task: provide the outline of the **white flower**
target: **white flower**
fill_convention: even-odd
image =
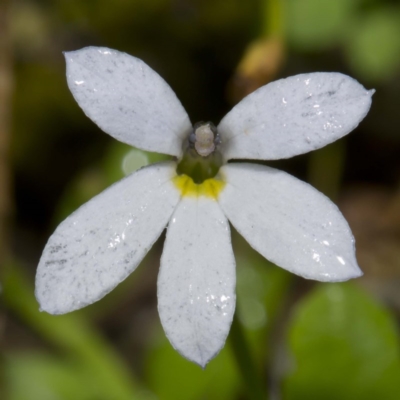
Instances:
[[[232,159],[271,160],[290,157],[323,147],[347,134],[356,127],[369,110],[373,91],[367,91],[353,79],[338,73],[316,73],[299,75],[268,84],[246,97],[225,116],[218,126],[218,134],[210,141],[215,131],[210,124],[195,132],[184,109],[172,90],[163,79],[142,61],[127,54],[105,48],[90,47],[66,54],[68,84],[76,100],[88,117],[107,133],[119,140],[141,149],[175,156],[177,160],[148,166],[128,176],[82,206],[58,226],[46,245],[38,267],[36,282],[36,295],[42,310],[52,314],[62,314],[81,308],[102,298],[134,270],[168,224],[158,281],[158,309],[164,330],[174,348],[187,358],[203,366],[221,350],[228,334],[235,309],[235,261],[231,243],[229,221],[255,250],[279,266],[305,278],[323,281],[342,281],[362,275],[355,258],[354,240],[348,225],[336,206],[327,198],[309,185],[281,171],[252,163],[226,163]],[[196,185],[187,175],[177,173],[177,165],[187,152],[197,150],[200,163],[219,153],[223,165],[215,177]]]

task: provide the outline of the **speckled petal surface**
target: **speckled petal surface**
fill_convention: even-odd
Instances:
[[[342,137],[352,131],[366,115],[370,107],[373,90],[368,91],[354,79],[339,73],[309,73],[295,76],[273,82],[260,88],[242,100],[223,118],[218,127],[222,142],[221,149],[226,159],[236,158],[269,160],[287,158],[320,148]]]
[[[164,330],[173,347],[186,358],[204,367],[223,347],[231,325],[235,307],[235,262],[231,244],[229,224],[215,200],[203,196],[198,198],[190,197],[183,197],[169,223],[165,245],[161,260],[161,265],[158,280],[158,310]]]
[[[87,47],[80,50],[65,53],[68,85],[75,99],[88,117],[92,119],[101,129],[118,140],[144,150],[179,156],[182,151],[182,138],[188,135],[191,128],[191,124],[187,114],[171,88],[161,77],[141,60],[122,52],[102,47]]]
[[[61,223],[49,240],[41,257],[36,276],[36,296],[42,310],[52,314],[61,314],[81,308],[102,298],[135,269],[164,229],[179,200],[179,193],[171,181],[175,173],[176,163],[166,162],[145,167],[115,184],[82,206]]]
[[[255,250],[277,265],[305,278],[323,281],[342,281],[362,275],[355,257],[354,239],[347,223],[335,204],[311,186],[281,171],[256,164],[235,163],[223,166],[220,171],[227,183],[219,197],[219,202],[225,214],[233,225]]]

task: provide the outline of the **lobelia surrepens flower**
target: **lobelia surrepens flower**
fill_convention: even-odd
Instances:
[[[353,236],[347,223],[336,206],[326,197],[309,185],[279,170],[252,163],[228,162],[233,159],[270,160],[287,158],[320,148],[344,136],[354,129],[369,111],[373,92],[365,89],[354,79],[339,73],[314,73],[298,75],[268,84],[246,97],[227,114],[216,128],[210,123],[191,124],[187,114],[172,90],[164,80],[141,60],[124,53],[105,48],[89,47],[66,53],[68,86],[80,107],[101,129],[118,140],[141,149],[175,156],[175,160],[147,166],[122,179],[81,207],[60,224],[46,245],[37,270],[36,293],[41,309],[51,314],[61,314],[82,308],[102,298],[133,271],[168,225],[158,280],[158,308],[162,326],[173,347],[188,359],[204,367],[223,347],[230,328],[235,308],[235,263],[228,220],[256,251],[277,265],[305,278],[331,282],[348,280],[362,275],[356,261]]]

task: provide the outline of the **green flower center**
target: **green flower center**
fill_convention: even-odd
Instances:
[[[201,184],[208,179],[215,177],[223,163],[223,158],[218,148],[220,140],[217,130],[211,122],[201,122],[194,125],[193,130],[184,146],[184,151],[183,156],[178,164],[177,171],[177,175],[186,175],[192,179],[195,184]]]

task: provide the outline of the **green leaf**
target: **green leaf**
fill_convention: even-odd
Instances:
[[[390,79],[394,74],[398,72],[400,65],[400,8],[386,8],[379,10],[375,10],[365,17],[355,22],[351,30],[348,38],[345,42],[347,55],[349,58],[350,63],[357,74],[374,81],[382,81]]]
[[[96,398],[101,398],[102,392],[99,386],[90,385],[85,375],[82,375],[79,365],[63,361],[43,353],[27,353],[15,354],[11,353],[6,356],[3,364],[6,386],[8,400],[51,400],[55,399],[66,400],[90,400]]]
[[[334,45],[339,43],[345,32],[345,28],[350,25],[353,10],[359,0],[289,0],[287,3],[287,19],[286,23],[287,29],[287,39],[291,45],[301,51],[320,50]]]
[[[120,400],[141,398],[135,378],[120,357],[116,354],[114,350],[90,324],[83,311],[79,311],[66,315],[54,316],[40,311],[36,300],[33,295],[34,289],[29,285],[21,267],[16,262],[11,262],[6,265],[3,276],[3,301],[9,311],[14,313],[45,340],[50,343],[63,353],[65,357],[78,364],[87,376],[87,382],[95,382],[104,397],[108,399],[114,398]]]
[[[148,386],[160,399],[167,400],[195,400],[199,399],[220,400],[228,400],[236,398],[241,384],[241,379],[238,372],[230,351],[226,346],[207,366],[204,371],[198,366],[182,357],[177,351],[173,349],[160,328],[152,340],[152,348],[147,359],[146,373]]]
[[[320,285],[300,303],[289,331],[289,345],[295,361],[294,371],[286,380],[284,387],[284,400],[334,400],[375,399],[395,400],[400,398],[400,388],[397,381],[400,375],[399,348],[395,322],[389,312],[353,284],[326,284]]]

